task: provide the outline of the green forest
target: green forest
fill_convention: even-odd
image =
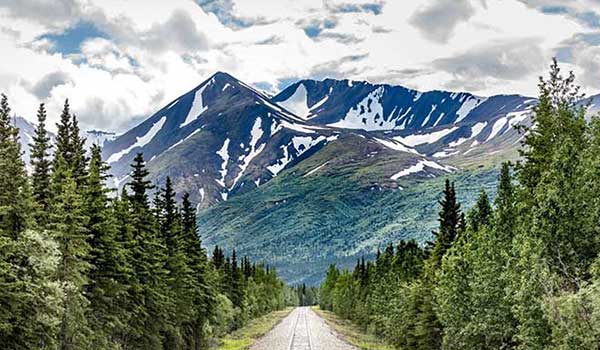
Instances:
[[[156,187],[147,180],[148,173],[142,154],[138,154],[131,166],[130,181],[118,195],[106,187],[109,168],[102,160],[100,147],[94,145],[88,155],[81,137],[77,119],[70,111],[67,101],[57,126],[58,132],[53,147],[46,127],[46,114],[44,103],[39,106],[37,127],[32,146],[30,177],[27,173],[6,95],[2,95],[0,110],[0,349],[82,350],[87,349],[191,349],[206,349],[218,337],[242,326],[254,318],[285,306],[299,304],[299,292],[285,286],[272,268],[236,256],[235,250],[229,256],[217,246],[210,257],[202,247],[196,224],[196,210],[185,193],[180,205],[170,179],[161,187]]]
[[[457,201],[454,184],[447,181],[440,201],[439,226],[428,245],[423,247],[412,241],[391,245],[378,254],[375,261],[359,261],[353,271],[341,271],[332,265],[320,290],[320,306],[353,321],[367,331],[380,336],[399,349],[598,349],[600,345],[600,186],[600,118],[585,119],[586,107],[576,104],[582,98],[572,73],[563,77],[555,60],[547,79],[540,79],[539,90],[540,101],[534,112],[534,127],[520,129],[523,134],[521,160],[515,164],[503,163],[494,202],[482,189],[475,207],[465,211]]]

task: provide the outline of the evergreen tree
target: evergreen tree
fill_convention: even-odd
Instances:
[[[223,252],[221,248],[220,249],[218,245],[213,249],[212,260],[213,266],[218,270],[222,268],[224,264],[225,260],[225,257]]]
[[[58,242],[62,258],[58,268],[58,279],[65,287],[64,309],[59,336],[60,348],[64,350],[73,349],[87,349],[90,345],[90,331],[87,317],[89,310],[89,301],[84,293],[89,281],[88,275],[91,267],[89,263],[90,248],[88,242],[88,233],[86,226],[89,218],[85,215],[83,199],[79,192],[70,171],[61,154],[57,154],[52,177],[52,199],[50,209],[50,221],[49,228]]]
[[[131,288],[131,299],[138,303],[135,308],[136,312],[131,319],[129,327],[130,331],[136,338],[133,342],[135,349],[161,349],[165,340],[163,334],[170,332],[170,322],[169,317],[173,311],[172,301],[168,293],[168,272],[166,265],[168,256],[163,242],[158,231],[158,226],[152,213],[148,201],[148,191],[153,188],[147,179],[148,173],[142,153],[138,153],[134,159],[132,166],[131,181],[127,184],[133,193],[127,197],[131,205],[130,214],[133,244],[130,263],[136,277],[135,286]]]
[[[108,195],[110,191],[105,184],[108,177],[109,167],[101,160],[101,148],[97,145],[93,145],[91,149],[91,155],[85,193],[85,212],[88,219],[87,228],[89,235],[90,254],[89,258],[92,268],[90,272],[90,282],[87,293],[90,303],[90,323],[93,333],[93,342],[97,348],[109,348],[116,346],[124,347],[126,342],[127,326],[130,315],[127,297],[130,272],[124,242],[119,240],[119,231],[117,218],[114,214],[114,210],[110,206]]]
[[[184,254],[188,259],[188,264],[191,270],[193,278],[193,286],[192,305],[194,305],[194,313],[189,323],[186,339],[188,339],[188,349],[199,349],[205,345],[206,341],[203,327],[206,322],[214,316],[213,311],[216,303],[215,286],[214,282],[210,274],[206,252],[202,247],[198,231],[196,219],[196,211],[190,202],[188,193],[184,193],[182,201],[181,217],[182,227],[182,241]]]
[[[71,122],[72,122],[69,103],[67,98],[65,101],[63,110],[61,114],[59,123],[56,124],[57,128],[56,142],[54,159],[53,166],[56,167],[57,165],[56,163],[61,159],[68,165],[72,164],[72,148],[71,143],[72,139],[71,132],[72,131]]]
[[[33,144],[30,144],[31,152],[32,178],[32,188],[33,198],[37,207],[35,216],[37,224],[42,228],[46,226],[48,222],[47,214],[50,204],[51,195],[50,188],[50,172],[51,164],[49,151],[51,150],[50,139],[45,125],[46,117],[46,111],[45,106],[42,102],[39,107],[37,117],[38,121],[33,139]]]
[[[85,139],[80,136],[81,131],[80,130],[76,116],[72,115],[69,134],[70,138],[69,144],[71,156],[71,161],[69,165],[72,169],[73,178],[75,179],[78,186],[80,188],[84,187],[86,183],[86,178],[87,172],[86,168],[87,160],[85,149]]]
[[[456,200],[456,195],[453,182],[452,185],[449,180],[446,180],[442,200],[440,200],[441,209],[439,213],[439,229],[437,232],[433,232],[434,241],[429,243],[432,248],[429,263],[432,269],[435,270],[441,265],[441,261],[444,254],[451,246],[458,234],[459,226],[461,222],[461,216],[460,205]]]
[[[18,129],[11,124],[10,111],[7,97],[2,95],[0,101],[0,306],[0,348],[28,349],[42,345],[52,347],[55,343],[60,306],[61,286],[53,283],[53,279],[58,260],[55,242],[44,234],[25,229],[32,226],[30,218],[32,211],[31,195],[18,139]]]
[[[479,196],[475,206],[469,213],[469,220],[471,227],[474,231],[478,231],[480,227],[485,226],[489,226],[492,219],[492,208],[490,204],[489,199],[486,192],[482,189]]]
[[[24,231],[30,221],[31,208],[32,204],[31,199],[31,194],[24,163],[21,157],[22,154],[18,137],[18,129],[11,124],[10,109],[6,95],[2,95],[0,102],[0,169],[3,169],[0,173],[0,229],[11,236],[15,241],[19,234]]]

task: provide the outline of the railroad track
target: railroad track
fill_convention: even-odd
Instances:
[[[307,310],[303,308],[298,311],[298,315],[295,321],[292,334],[290,340],[288,350],[313,350],[311,338],[307,320]]]

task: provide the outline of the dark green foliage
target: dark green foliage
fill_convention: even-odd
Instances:
[[[72,175],[76,182],[79,188],[83,188],[85,186],[87,171],[86,166],[87,162],[85,148],[85,139],[80,136],[80,130],[76,116],[73,114],[70,126],[71,128],[69,133],[70,139],[70,153],[71,158],[69,163],[72,170]]]
[[[469,213],[469,223],[473,231],[478,231],[480,227],[489,226],[490,222],[492,219],[492,208],[488,197],[486,192],[482,189],[479,196],[478,200],[475,206]]]
[[[429,265],[433,273],[441,264],[442,257],[451,246],[458,234],[458,231],[461,224],[462,218],[460,210],[460,204],[457,203],[454,183],[451,184],[449,180],[446,180],[442,201],[441,199],[440,202],[441,209],[439,213],[439,228],[437,232],[433,232],[434,241],[427,244],[432,247],[429,259]]]
[[[31,213],[31,195],[24,163],[21,157],[20,143],[18,141],[18,130],[12,125],[10,115],[10,109],[6,95],[2,95],[0,102],[0,168],[2,171],[0,173],[0,230],[16,239],[20,233],[24,231],[30,219]]]
[[[57,123],[57,130],[55,150],[55,155],[53,164],[55,167],[58,160],[58,155],[61,156],[63,161],[67,164],[71,164],[72,155],[71,143],[72,139],[71,134],[72,130],[71,121],[70,106],[67,98],[65,101],[63,110],[61,114],[59,123]]]
[[[44,104],[40,104],[37,115],[37,121],[38,121],[33,139],[33,144],[30,145],[31,149],[31,157],[32,173],[31,177],[33,198],[37,207],[35,218],[38,225],[44,228],[47,224],[45,214],[49,209],[51,193],[50,192],[50,172],[51,168],[50,153],[51,145],[45,123],[46,119],[46,110]]]
[[[88,218],[87,225],[90,249],[89,260],[92,268],[89,275],[90,282],[87,288],[87,293],[90,303],[90,325],[96,346],[110,348],[112,343],[124,346],[127,342],[125,338],[130,315],[130,307],[128,295],[131,271],[124,241],[119,239],[119,232],[118,221],[114,205],[108,198],[109,191],[106,187],[108,166],[102,161],[100,146],[94,145],[91,150],[91,155],[85,193],[85,211]]]
[[[572,74],[564,78],[554,60],[549,79],[540,81],[540,102],[535,109],[535,127],[527,128],[521,152],[523,159],[516,165],[516,180],[513,184],[510,164],[502,164],[493,209],[485,191],[481,191],[478,201],[469,212],[467,226],[459,212],[452,187],[447,183],[441,203],[440,224],[430,257],[425,260],[423,274],[411,283],[386,284],[390,289],[373,289],[367,321],[356,316],[361,304],[355,301],[337,300],[330,295],[344,296],[359,295],[357,279],[363,272],[353,274],[356,283],[349,283],[347,273],[338,277],[331,270],[322,288],[324,306],[356,321],[374,332],[383,334],[400,349],[597,349],[600,342],[600,326],[599,231],[600,125],[597,115],[588,122],[584,119],[586,108],[577,103],[581,96]],[[389,248],[377,258],[376,275],[388,269],[390,259]],[[396,276],[399,281],[404,278],[401,274]]]
[[[29,349],[41,347],[51,349],[56,346],[59,320],[61,316],[61,307],[62,287],[54,282],[59,262],[57,245],[53,239],[44,233],[35,232],[30,218],[34,211],[24,165],[18,140],[18,130],[12,125],[7,97],[3,94],[0,101],[0,306],[0,347],[8,349]]]
[[[249,320],[285,306],[298,304],[298,296],[278,279],[274,269],[254,264],[245,256],[239,264],[235,254],[226,260],[222,250],[216,249],[215,264],[211,264],[201,243],[196,222],[196,213],[188,194],[184,193],[181,208],[176,201],[177,196],[169,178],[164,188],[157,190],[153,208],[148,199],[152,189],[143,157],[139,153],[132,164],[131,181],[116,199],[107,187],[109,167],[102,161],[100,146],[92,145],[88,159],[76,118],[70,112],[67,100],[60,120],[54,159],[49,158],[50,141],[45,126],[46,112],[43,104],[38,111],[38,124],[32,146],[32,192],[21,156],[17,129],[12,125],[7,98],[3,95],[0,101],[0,306],[0,348],[20,350],[40,349],[115,350],[119,349],[194,350],[207,349],[214,338],[243,325]]]

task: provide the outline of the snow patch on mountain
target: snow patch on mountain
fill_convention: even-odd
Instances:
[[[418,162],[418,163],[391,176],[391,179],[395,181],[400,178],[412,174],[424,171],[426,167],[441,170],[449,173],[453,171],[453,168],[446,166],[441,165],[433,161],[423,159]]]
[[[492,127],[491,133],[488,137],[485,142],[487,142],[494,138],[504,127],[506,124],[508,120],[509,119],[505,116],[497,120]]]
[[[412,147],[423,144],[429,144],[434,143],[449,134],[458,129],[458,127],[453,127],[445,129],[429,133],[421,134],[413,134],[403,137],[400,136],[394,137],[394,139],[408,146]]]
[[[201,131],[201,128],[199,128],[195,130],[194,131],[184,138],[178,141],[174,144],[167,149],[170,150],[178,146],[192,137],[196,134]]]
[[[393,150],[412,153],[416,154],[420,154],[415,150],[411,148],[410,148],[399,142],[397,142],[393,140],[388,140],[377,138],[375,138],[376,141],[384,146]]]
[[[334,135],[328,137],[321,135],[315,138],[311,136],[293,136],[291,144],[283,145],[281,146],[283,153],[283,157],[277,160],[277,162],[271,165],[267,166],[267,169],[275,176],[285,168],[288,164],[296,158],[300,156],[313,147],[324,141],[332,141],[337,139],[339,135]],[[289,149],[291,145],[295,151],[295,158],[290,154]]]
[[[305,125],[295,124],[297,123],[291,123],[286,121],[282,121],[282,126],[288,129],[303,133],[315,133],[315,131],[310,129]]]
[[[220,149],[215,153],[221,157],[223,161],[221,165],[221,169],[219,172],[221,176],[220,179],[216,179],[216,182],[222,186],[223,187],[225,187],[225,180],[227,173],[227,167],[229,160],[229,156],[228,149],[230,141],[230,140],[231,139],[227,138]]]
[[[329,162],[330,161],[328,161],[315,168],[311,170],[302,177],[307,177],[313,174],[321,169],[326,166]]]
[[[510,118],[509,123],[510,126],[513,127],[520,124],[531,114],[530,110],[524,110],[526,111],[512,112],[507,114],[507,117]]]
[[[261,137],[263,136],[264,132],[261,127],[262,123],[262,119],[260,117],[256,119],[254,124],[251,130],[251,140],[249,144],[250,150],[248,154],[240,157],[240,165],[239,163],[240,170],[238,174],[232,183],[231,188],[233,188],[241,177],[242,177],[247,167],[255,157],[261,153],[265,146],[265,144],[261,144],[258,148],[256,146]]]
[[[325,97],[316,103],[311,107],[311,111],[313,111],[319,108],[320,107],[328,100],[329,96],[330,95],[326,95]]]
[[[118,135],[113,132],[109,132],[98,130],[90,130],[86,131],[85,138],[85,143],[88,150],[93,145],[98,145],[102,147],[105,142],[114,140]]]
[[[367,131],[384,130],[389,130],[395,127],[395,120],[384,120],[383,107],[381,101],[385,90],[383,86],[381,86],[369,93],[363,100],[353,107],[349,109],[344,118],[334,123],[328,125],[334,127],[350,129],[362,129]]]
[[[311,109],[308,105],[308,94],[306,88],[303,84],[298,84],[294,93],[287,99],[283,101],[279,102],[279,104],[299,117],[305,120],[309,118]]]
[[[428,115],[426,117],[423,121],[421,125],[422,127],[427,125],[432,114],[433,113],[434,113],[437,107],[437,105],[436,104],[432,104],[432,108]]]
[[[432,157],[437,158],[444,158],[449,157],[453,155],[459,154],[460,152],[453,149],[445,149],[445,150],[437,152],[436,153],[432,155]]]
[[[485,98],[481,99],[473,96],[469,96],[466,100],[467,101],[462,101],[461,100],[462,104],[458,111],[456,112],[457,118],[454,123],[457,123],[461,121],[476,107],[482,103],[487,99]]]
[[[459,139],[449,143],[448,146],[452,148],[460,145],[469,140],[474,138],[479,135],[483,129],[484,129],[487,124],[487,122],[481,122],[477,123],[471,127],[471,132],[469,137],[459,138]]]
[[[143,147],[151,141],[162,128],[168,117],[164,116],[156,122],[150,129],[146,134],[140,137],[136,137],[136,142],[129,147],[119,152],[113,154],[108,158],[107,162],[110,164],[118,161],[132,150],[139,147],[139,148]]]
[[[209,108],[204,105],[202,95],[204,91],[209,84],[206,84],[196,91],[194,99],[191,107],[185,120],[179,127],[182,128],[194,121],[203,113]]]

